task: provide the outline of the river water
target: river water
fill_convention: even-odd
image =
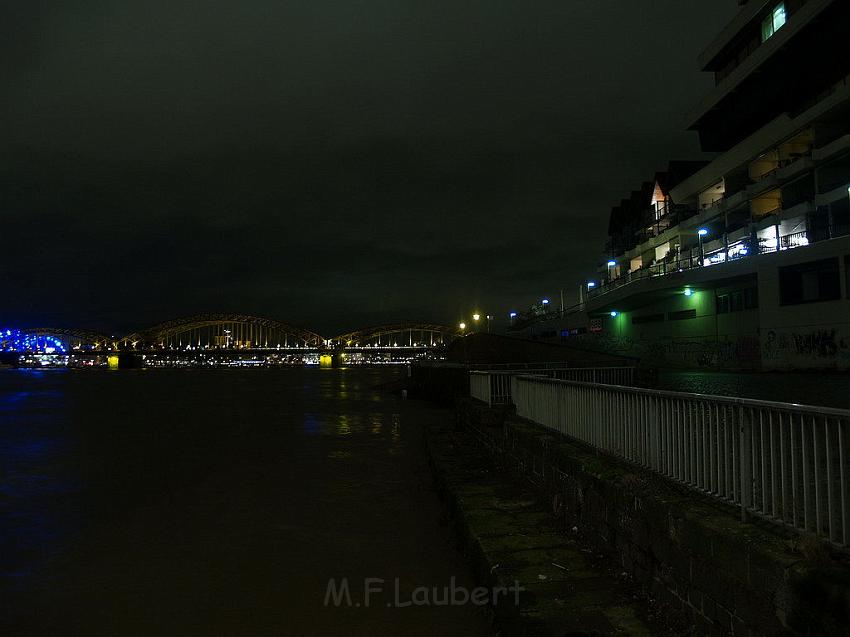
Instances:
[[[404,372],[397,369],[286,369],[282,370],[166,370],[76,371],[0,370],[0,634],[5,635],[373,635],[485,635],[488,631],[484,615],[473,606],[387,608],[383,603],[364,608],[324,606],[329,578],[349,578],[352,600],[360,599],[365,577],[384,579],[388,590],[396,577],[404,600],[416,586],[447,586],[453,575],[462,586],[471,584],[465,563],[453,544],[451,529],[443,522],[422,447],[422,424],[431,419],[446,419],[446,413],[375,388]]]

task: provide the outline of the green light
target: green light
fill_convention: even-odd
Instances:
[[[685,288],[684,293],[684,295],[689,297],[693,295],[693,290],[690,288]]]

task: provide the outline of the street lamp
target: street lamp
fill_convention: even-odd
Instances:
[[[478,322],[480,318],[480,314],[476,313],[474,314],[473,315],[473,320],[477,322]]]
[[[708,235],[709,233],[708,229],[704,228],[701,228],[697,231],[700,250],[700,265],[703,266],[705,258],[704,257],[704,251],[703,244],[702,240],[704,236]]]
[[[462,321],[459,325],[460,330],[465,330],[466,326],[467,325],[463,322]]]

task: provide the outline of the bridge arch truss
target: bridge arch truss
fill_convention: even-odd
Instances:
[[[203,314],[168,321],[121,338],[117,346],[122,349],[214,349],[218,348],[257,349],[317,348],[324,345],[324,338],[315,332],[273,319],[241,314]]]
[[[111,339],[106,335],[90,330],[71,328],[36,327],[11,330],[0,330],[0,351],[27,351],[40,352],[51,350],[73,351],[78,350],[95,350],[107,348]]]
[[[416,323],[410,322],[375,326],[338,335],[329,340],[329,344],[334,347],[343,349],[360,348],[430,348],[441,346],[448,343],[458,335],[458,329],[443,325],[430,323]]]

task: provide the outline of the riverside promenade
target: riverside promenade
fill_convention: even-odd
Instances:
[[[614,602],[595,597],[599,613],[590,622],[600,634],[688,633],[701,634],[846,634],[850,616],[850,554],[848,550],[848,427],[850,411],[635,388],[621,371],[615,385],[609,378],[613,368],[572,367],[548,362],[497,364],[470,361],[450,364],[441,370],[451,391],[439,384],[440,368],[413,370],[410,389],[445,399],[452,393],[457,422],[451,430],[432,434],[432,447],[442,450],[433,465],[445,483],[462,534],[477,560],[476,571],[487,578],[486,565],[507,577],[506,561],[534,591],[519,612],[519,625],[561,630],[571,614],[565,613],[587,590],[570,585],[571,574],[531,573],[547,557],[525,545],[530,529],[549,536],[548,549],[569,551],[579,545],[601,557],[598,565],[583,563],[597,578],[615,570],[630,587],[636,604],[626,615],[605,613]],[[475,446],[490,463],[473,475],[456,478]],[[495,494],[519,483],[527,485],[526,509]],[[622,626],[625,615],[639,623]],[[595,607],[586,598],[582,608]]]

